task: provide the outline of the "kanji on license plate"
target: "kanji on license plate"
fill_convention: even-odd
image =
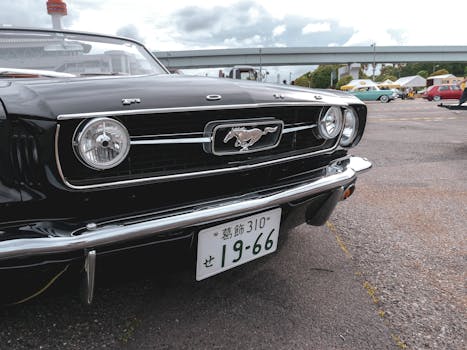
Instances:
[[[258,258],[275,251],[277,246],[281,215],[281,207],[271,210],[205,229],[199,232],[198,240],[197,263],[196,279],[199,281],[234,267]]]

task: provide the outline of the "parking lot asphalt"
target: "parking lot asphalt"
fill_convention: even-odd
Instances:
[[[465,349],[467,305],[466,273],[467,239],[467,111],[451,111],[437,107],[433,101],[398,101],[394,104],[368,104],[370,117],[365,137],[354,153],[367,155],[375,163],[370,175],[360,178],[357,187],[358,195],[339,206],[331,219],[346,245],[367,289],[374,294],[375,302],[391,332],[399,337],[400,343],[414,349]]]
[[[201,282],[195,282],[192,260],[169,253],[155,256],[153,251],[126,255],[123,262],[108,261],[100,265],[94,304],[90,307],[80,306],[75,284],[65,277],[42,295],[26,303],[0,310],[0,349],[95,349],[99,348],[168,349],[465,349],[466,289],[465,283],[467,183],[467,111],[447,111],[427,101],[397,101],[386,104],[369,103],[369,118],[364,139],[352,154],[369,157],[375,168],[359,178],[355,194],[340,205],[324,227],[301,226],[293,230],[280,251],[257,262],[253,262]]]

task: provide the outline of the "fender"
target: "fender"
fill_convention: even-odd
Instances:
[[[19,191],[15,188],[7,184],[13,184],[11,169],[9,158],[9,146],[8,142],[9,138],[9,126],[7,118],[7,114],[2,101],[0,99],[0,209],[3,204],[14,202],[18,202],[21,201],[21,197]]]

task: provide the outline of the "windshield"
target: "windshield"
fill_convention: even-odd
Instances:
[[[143,46],[127,40],[90,35],[47,31],[10,30],[0,29],[0,71],[15,77],[20,77],[24,73],[26,78],[31,76],[27,70],[67,73],[71,76],[106,75],[138,75],[167,73],[164,69],[146,50]]]

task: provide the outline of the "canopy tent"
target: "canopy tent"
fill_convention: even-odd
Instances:
[[[400,85],[396,83],[389,79],[386,79],[385,81],[377,83],[377,85],[381,88],[390,89],[395,88],[399,88],[400,86]]]
[[[441,75],[431,76],[426,79],[442,79],[455,78],[455,75],[451,74],[442,74],[444,75]]]
[[[443,84],[456,84],[463,80],[461,79],[463,78],[459,78],[452,74],[445,74],[443,75],[431,76],[427,78],[427,81],[426,86],[438,85]]]
[[[394,82],[396,83],[394,84],[398,84],[402,87],[406,88],[411,87],[411,88],[418,87],[425,87],[426,85],[426,79],[418,75],[413,76],[403,77]]]
[[[357,79],[349,82],[348,84],[341,87],[341,90],[347,91],[352,89],[357,88],[377,86],[378,85],[371,80],[369,79]]]

